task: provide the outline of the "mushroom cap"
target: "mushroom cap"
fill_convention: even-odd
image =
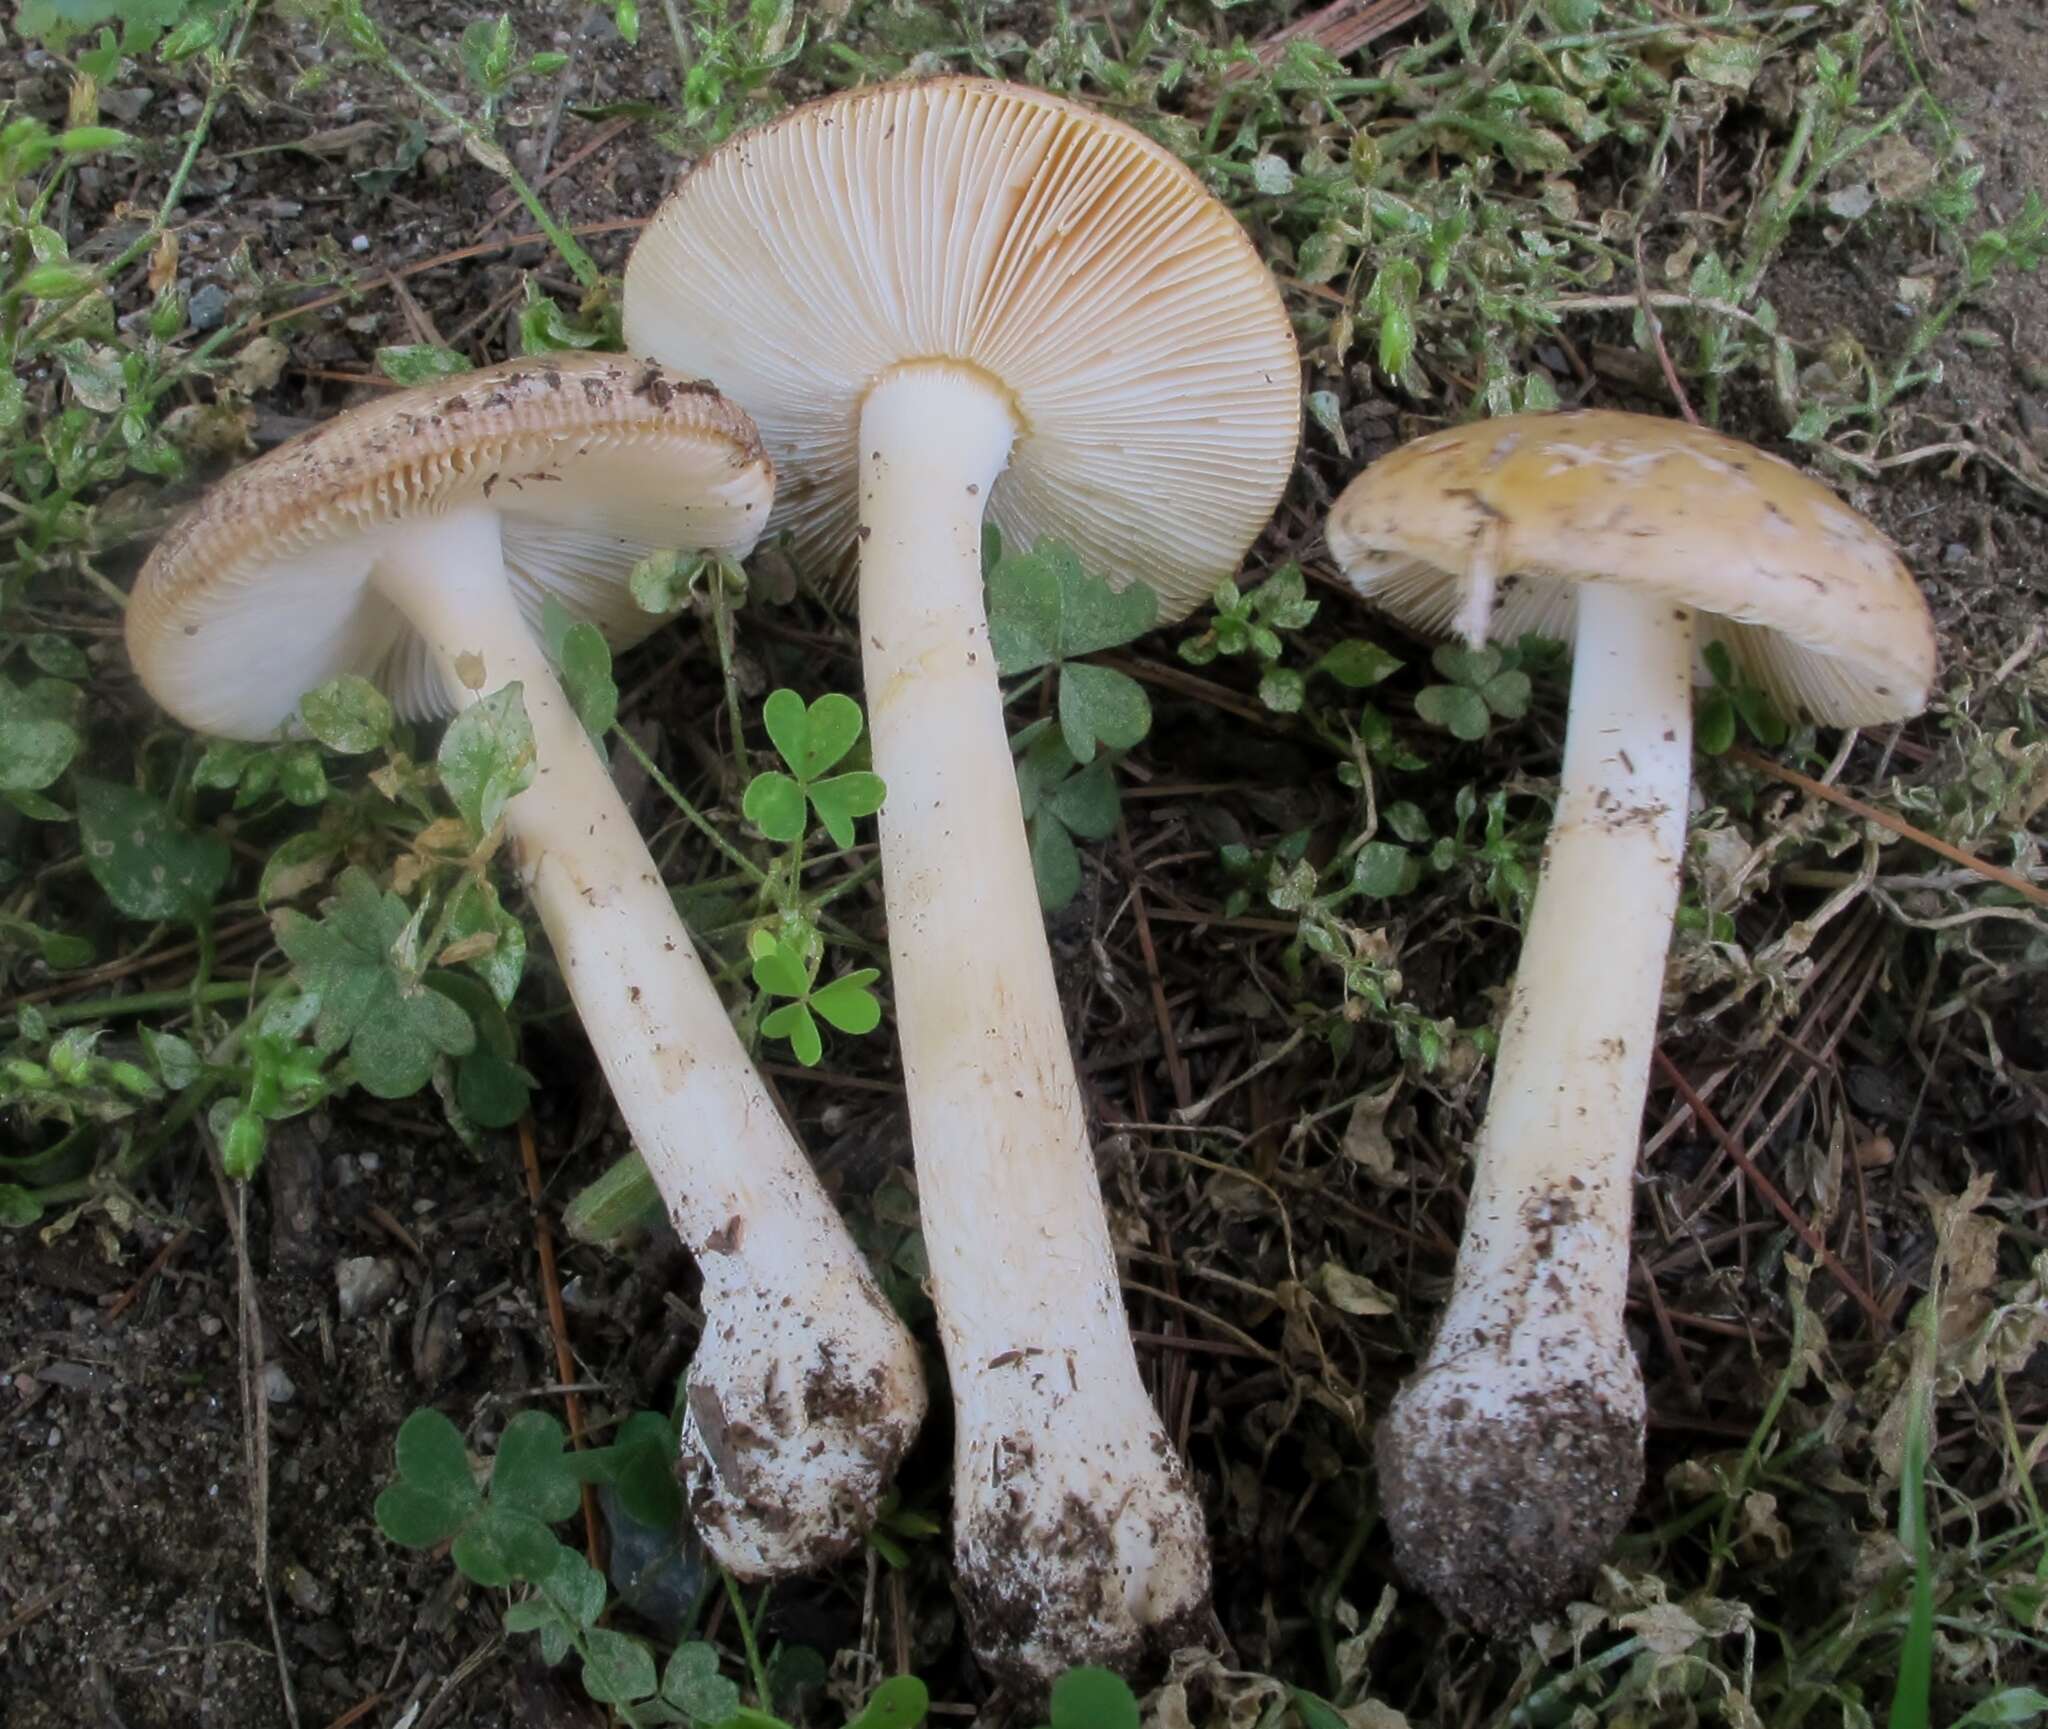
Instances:
[[[775,472],[747,417],[709,386],[619,355],[574,354],[511,362],[390,395],[336,417],[250,463],[216,486],[160,540],[136,581],[125,620],[129,655],[149,693],[183,723],[217,735],[261,740],[292,724],[300,696],[334,677],[355,672],[379,684],[409,719],[448,712],[428,648],[369,578],[395,524],[482,503],[498,512],[507,576],[532,622],[549,592],[619,647],[641,639],[663,622],[635,605],[626,582],[635,563],[656,549],[749,552],[771,513]]]
[[[681,368],[710,372],[754,417],[785,478],[773,526],[791,531],[800,560],[820,572],[836,571],[855,540],[858,424],[866,390],[891,368],[923,360],[975,368],[1009,397],[1018,430],[1009,466],[993,487],[987,510],[1014,545],[1056,536],[1111,582],[1148,581],[1169,620],[1205,601],[1263,528],[1291,473],[1301,419],[1297,347],[1274,280],[1236,219],[1176,157],[1126,125],[1040,91],[985,80],[953,77],[865,89],[812,103],[725,144],[692,170],[646,226],[625,271],[626,343]]]
[[[1352,480],[1332,509],[1325,537],[1341,569],[1362,595],[1416,629],[1438,635],[1449,631],[1475,561],[1501,578],[1487,635],[1508,642],[1527,634],[1571,639],[1578,583],[1624,584],[1698,611],[1701,640],[1723,640],[1738,667],[1790,714],[1830,725],[1867,725],[1903,718],[1923,708],[1935,668],[1935,635],[1927,603],[1889,541],[1827,488],[1776,457],[1724,435],[1671,420],[1607,410],[1494,418],[1423,438],[1389,454]]]

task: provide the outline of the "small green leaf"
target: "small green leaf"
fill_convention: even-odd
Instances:
[[[1290,1689],[1292,1701],[1305,1729],[1348,1729],[1345,1717],[1319,1696],[1299,1688]]]
[[[660,1697],[701,1725],[723,1725],[741,1708],[739,1689],[720,1674],[717,1651],[708,1644],[692,1641],[676,1646],[661,1680]]]
[[[0,1183],[0,1229],[23,1229],[35,1224],[42,1217],[43,1206],[31,1190],[16,1184]]]
[[[800,1000],[775,1009],[762,1020],[761,1029],[765,1036],[789,1041],[793,1052],[804,1067],[814,1067],[821,1059],[823,1050],[821,1034],[807,1005]]]
[[[701,560],[687,558],[677,550],[667,549],[647,554],[635,564],[629,576],[629,593],[642,611],[662,616],[673,614],[687,602],[691,581]]]
[[[550,1524],[573,1517],[581,1501],[578,1481],[565,1460],[566,1435],[561,1423],[545,1411],[526,1410],[513,1417],[501,1435],[489,1489],[493,1503]]]
[[[325,880],[343,854],[340,838],[317,828],[289,836],[277,848],[266,863],[259,882],[258,901],[262,905],[291,900]]]
[[[504,1588],[518,1581],[538,1583],[552,1572],[561,1545],[545,1525],[527,1515],[487,1503],[455,1538],[450,1557],[468,1578],[489,1588]]]
[[[1058,911],[1074,899],[1081,887],[1081,874],[1078,854],[1065,826],[1045,814],[1029,826],[1033,868],[1041,907],[1048,912]]]
[[[832,769],[856,743],[864,726],[858,703],[840,693],[828,693],[806,707],[794,690],[778,689],[763,703],[763,723],[790,773],[800,782],[812,782]]]
[[[854,771],[810,784],[807,790],[810,802],[836,845],[844,849],[854,845],[854,821],[879,811],[884,801],[886,787],[881,777],[869,771]]]
[[[398,896],[380,892],[366,872],[353,866],[343,873],[325,917],[317,920],[289,908],[273,917],[274,931],[300,982],[319,1007],[316,1037],[324,1052],[349,1047],[357,1080],[377,1098],[404,1098],[426,1083],[437,1055],[464,1056],[475,1044],[475,1030],[468,1016],[447,996],[428,988],[401,965],[398,952],[414,920]]]
[[[558,1631],[566,1641],[568,1636],[563,1613],[557,1606],[541,1597],[534,1597],[512,1603],[506,1610],[502,1622],[505,1632],[513,1635],[550,1630]],[[573,1553],[565,1548],[563,1553]]]
[[[458,1532],[482,1505],[460,1432],[444,1415],[427,1407],[414,1411],[401,1427],[395,1440],[399,1479],[380,1494],[373,1509],[377,1523],[388,1539],[407,1548],[433,1547]]]
[[[1499,650],[1491,647],[1471,648],[1455,643],[1439,645],[1432,653],[1432,665],[1440,677],[1452,683],[1479,690],[1501,670],[1502,656]]]
[[[1061,593],[1059,575],[1048,549],[1041,549],[1041,555],[1007,556],[990,569],[987,580],[987,605],[990,635],[999,674],[1006,677],[1019,676],[1056,661],[1060,650]]]
[[[1353,884],[1360,892],[1375,898],[1390,898],[1411,892],[1420,883],[1422,861],[1404,847],[1376,840],[1361,847],[1354,863]]]
[[[801,999],[808,993],[809,976],[802,959],[792,947],[769,931],[762,929],[754,931],[749,944],[753,981],[757,988],[772,996]]]
[[[473,365],[466,357],[447,348],[429,344],[381,346],[375,352],[376,365],[395,384],[410,387],[473,371]]]
[[[522,686],[515,681],[471,704],[449,724],[436,758],[442,782],[463,816],[473,839],[480,842],[494,831],[509,800],[530,785],[535,772],[535,743],[523,702]]]
[[[57,350],[68,385],[79,403],[98,414],[116,415],[124,406],[127,387],[118,350],[88,343],[81,337],[61,345]]]
[[[551,591],[543,601],[542,633],[568,699],[593,740],[600,740],[617,715],[618,691],[613,678],[610,646],[595,625],[576,619]]]
[[[1439,685],[1427,687],[1417,694],[1415,704],[1417,714],[1428,723],[1439,727],[1468,742],[1484,739],[1489,726],[1489,712],[1485,702],[1478,692],[1464,685]]]
[[[90,675],[90,663],[83,651],[68,639],[54,632],[38,632],[28,637],[25,644],[31,663],[41,672],[55,678],[66,680],[84,680]]]
[[[1052,1729],[1140,1729],[1140,1714],[1136,1698],[1122,1678],[1106,1668],[1081,1666],[1069,1670],[1052,1684],[1050,1717]]]
[[[594,1626],[603,1614],[607,1596],[607,1584],[604,1574],[590,1564],[578,1550],[561,1544],[551,1571],[539,1582],[544,1597],[570,1624],[579,1629]],[[638,1413],[643,1418],[653,1413]]]
[[[199,1078],[202,1066],[196,1050],[187,1040],[173,1033],[163,1032],[144,1026],[137,1029],[140,1041],[165,1088],[172,1092],[181,1092]]]
[[[1334,647],[1316,663],[1316,669],[1325,673],[1347,688],[1357,689],[1370,688],[1382,682],[1405,664],[1401,660],[1376,644],[1362,639],[1347,639]]]
[[[160,800],[126,786],[79,775],[74,777],[83,852],[89,871],[119,911],[132,918],[149,921],[172,920],[195,923],[204,916],[226,882],[231,863],[229,845],[218,835],[197,831],[177,820]]]
[[[798,782],[780,771],[766,771],[752,778],[743,796],[742,813],[770,840],[785,844],[792,843],[802,836],[807,826],[805,792]]]
[[[1775,749],[1784,744],[1789,736],[1788,724],[1767,695],[1755,687],[1744,685],[1732,692],[1732,700],[1743,722],[1757,740],[1767,748]]]
[[[1387,827],[1403,841],[1413,845],[1421,845],[1430,842],[1432,832],[1427,818],[1419,806],[1409,801],[1399,801],[1386,807],[1382,814]]]
[[[611,1446],[571,1455],[569,1464],[579,1477],[612,1484],[627,1514],[642,1525],[662,1530],[673,1526],[683,1517],[684,1505],[675,1467],[680,1445],[674,1425],[659,1413],[642,1411],[626,1419]]]
[[[456,1104],[465,1117],[482,1129],[506,1129],[517,1123],[530,1107],[534,1084],[532,1076],[515,1063],[480,1045],[456,1062]]]
[[[49,711],[50,705],[0,679],[0,792],[36,793],[54,783],[71,763],[82,743],[70,720]]]
[[[485,878],[471,878],[462,885],[448,911],[444,933],[446,943],[450,945],[488,935],[495,939],[491,946],[462,961],[483,981],[500,1009],[510,1005],[523,974],[527,948],[526,931],[518,919],[503,907],[495,887]],[[512,1055],[509,1048],[500,1054]]]
[[[898,1676],[882,1682],[870,1696],[863,1710],[848,1724],[847,1729],[914,1729],[925,1720],[929,1709],[929,1693],[924,1683],[914,1676]]]
[[[1066,661],[1125,645],[1155,628],[1158,620],[1157,592],[1140,580],[1118,589],[1104,579],[1084,571],[1075,557],[1054,543],[1054,550],[1065,555],[1054,564],[1061,582],[1060,657]]]
[[[1124,644],[1154,627],[1157,619],[1157,596],[1140,582],[1119,591],[1102,579],[1085,571],[1072,551],[1059,542],[1042,539],[1031,553],[1006,556],[990,570],[988,585],[990,632],[1000,674],[1013,676]]]
[[[1503,719],[1518,720],[1526,715],[1532,692],[1529,676],[1517,669],[1499,673],[1486,681],[1480,688],[1480,694],[1493,714]]]
[[[874,1030],[881,1019],[880,1004],[870,987],[880,975],[878,969],[868,968],[845,974],[813,993],[808,1001],[816,1013],[837,1030],[854,1035],[863,1035]]]
[[[1295,669],[1273,666],[1266,669],[1261,678],[1259,694],[1262,705],[1271,712],[1291,714],[1299,712],[1305,699],[1305,681],[1303,675]]]
[[[1059,782],[1045,802],[1051,813],[1064,827],[1082,838],[1095,841],[1104,840],[1114,833],[1121,813],[1117,784],[1105,759],[1099,761]]]
[[[1686,52],[1685,61],[1686,68],[1703,82],[1723,89],[1744,93],[1750,89],[1762,68],[1765,45],[1758,39],[1710,35],[1698,41]]]
[[[299,709],[308,731],[324,746],[341,754],[362,754],[378,749],[389,740],[394,720],[392,705],[380,690],[367,679],[351,674],[335,678],[303,696]]]
[[[1077,763],[1085,764],[1094,758],[1097,740],[1112,749],[1128,749],[1140,742],[1149,730],[1152,716],[1148,698],[1136,681],[1114,669],[1073,663],[1062,667],[1059,691],[1059,716],[1066,743]]]
[[[1954,1723],[1953,1729],[2000,1729],[2004,1726],[2030,1724],[2048,1711],[2048,1695],[2030,1686],[2007,1687],[1981,1700]]]
[[[1708,756],[1719,756],[1726,753],[1735,742],[1737,719],[1734,704],[1726,688],[1712,688],[1700,691],[1695,718],[1695,745],[1701,753]]]

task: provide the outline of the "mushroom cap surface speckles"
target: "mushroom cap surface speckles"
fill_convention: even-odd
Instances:
[[[1037,90],[973,79],[947,78],[828,97],[728,143],[698,165],[647,225],[625,272],[628,347],[712,376],[754,416],[785,478],[774,526],[791,530],[800,559],[822,575],[834,572],[855,540],[858,420],[867,389],[892,368],[926,360],[971,368],[1008,395],[1017,441],[987,508],[1014,546],[1056,536],[1112,582],[1142,579],[1159,591],[1163,617],[1178,618],[1206,599],[1263,528],[1290,475],[1300,430],[1299,364],[1292,330],[1271,275],[1232,214],[1170,153],[1123,124]]]
[[[1570,639],[1577,583],[1599,580],[1632,586],[1698,611],[1701,640],[1723,640],[1740,667],[1790,713],[1829,725],[1865,725],[1904,718],[1923,707],[1935,667],[1935,637],[1927,602],[1887,539],[1825,487],[1782,461],[1737,440],[1680,422],[1608,410],[1494,418],[1423,438],[1378,461],[1353,480],[1332,509],[1325,536],[1338,563],[1359,593],[1413,627],[1438,634],[1450,628],[1474,564],[1487,564],[1499,580],[1488,636],[1510,642],[1527,633]]]
[[[709,387],[638,359],[584,354],[520,360],[394,394],[340,415],[245,466],[215,487],[158,543],[136,583],[125,620],[129,654],[146,688],[178,720],[214,735],[264,739],[290,723],[303,693],[347,672],[377,681],[409,719],[446,711],[428,651],[370,580],[380,550],[407,520],[485,504],[498,513],[507,575],[534,621],[548,592],[620,647],[646,636],[662,622],[633,603],[626,578],[647,552],[669,548],[747,553],[765,527],[772,506],[775,472],[747,416]]]

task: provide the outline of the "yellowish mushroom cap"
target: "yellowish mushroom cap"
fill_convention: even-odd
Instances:
[[[1825,725],[1866,725],[1903,718],[1923,708],[1935,668],[1935,640],[1928,604],[1888,540],[1828,489],[1779,459],[1729,437],[1675,421],[1606,410],[1490,419],[1418,440],[1383,458],[1353,480],[1332,509],[1325,535],[1339,566],[1362,595],[1415,629],[1442,635],[1454,625],[1474,574],[1499,579],[1486,636],[1508,642],[1528,634],[1571,640],[1578,584],[1591,581],[1629,585],[1698,612],[1701,641],[1722,640],[1739,666],[1786,711]]]
[[[1126,125],[1038,90],[977,79],[952,77],[857,91],[809,104],[724,145],[698,165],[647,225],[625,272],[627,346],[708,375],[754,416],[783,476],[775,526],[792,531],[800,559],[822,574],[835,569],[855,542],[858,422],[867,389],[890,368],[917,361],[958,363],[1007,393],[1019,427],[1009,466],[993,487],[988,512],[1013,546],[1057,536],[1095,573],[1151,583],[1169,620],[1203,602],[1262,530],[1292,470],[1301,417],[1296,342],[1273,279],[1235,218],[1175,156]]]
[[[376,681],[410,719],[446,712],[442,687],[424,645],[371,581],[379,537],[404,520],[484,503],[498,513],[508,578],[534,624],[549,592],[621,647],[649,634],[662,620],[637,608],[626,587],[632,567],[649,552],[673,548],[746,554],[767,524],[775,473],[748,417],[711,388],[639,359],[581,354],[515,361],[391,395],[340,416],[265,455],[219,483],[156,547],[136,582],[125,621],[129,654],[146,688],[166,710],[193,728],[223,736],[262,739],[289,725],[303,693],[347,672]]]

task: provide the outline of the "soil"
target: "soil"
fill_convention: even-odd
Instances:
[[[304,1724],[570,1725],[597,1719],[498,1629],[499,1601],[461,1583],[445,1559],[393,1549],[370,1517],[404,1415],[432,1402],[485,1450],[514,1411],[556,1401],[557,1380],[518,1148],[501,1136],[467,1150],[424,1098],[392,1109],[355,1102],[279,1133],[247,1213],[271,1484],[269,1534],[282,1647]],[[252,1482],[243,1439],[237,1253],[201,1148],[189,1140],[158,1162],[133,1225],[0,1242],[0,1721],[12,1729],[276,1726],[287,1722],[255,1560]],[[343,266],[359,279],[525,228],[493,177],[441,144],[384,188],[404,135],[387,99],[342,74],[314,96],[276,96],[261,114],[231,102],[195,181],[180,265],[191,288],[282,308],[231,268],[240,247],[270,281],[304,284]],[[1092,854],[1090,888],[1053,930],[1098,1121],[1162,1121],[1177,1089],[1201,1093],[1244,1070],[1234,1017],[1259,1014],[1260,934],[1225,930],[1199,951],[1159,923],[1186,1074],[1163,1053],[1125,914],[1137,857],[1156,904],[1213,900],[1213,824],[1195,800],[1134,802],[1129,847]],[[1187,1332],[1174,1308],[1136,1298],[1142,1357],[1191,1463],[1217,1539],[1218,1612],[1243,1664],[1280,1655],[1270,1593],[1312,1579],[1346,1535],[1292,1532],[1285,1496],[1261,1496],[1259,1478],[1328,1482],[1365,1464],[1371,1443],[1354,1405],[1343,1445],[1284,1441],[1304,1397],[1293,1370],[1315,1357],[1293,1317],[1257,1301],[1232,1314],[1286,1370],[1243,1361]],[[1456,1194],[1420,1190],[1389,1235],[1379,1198],[1229,1182],[1105,1131],[1105,1181],[1139,1284],[1171,1286],[1176,1234],[1197,1230],[1267,1290],[1286,1279],[1272,1197],[1285,1195],[1299,1264],[1331,1258],[1406,1289],[1441,1290]],[[1986,464],[1935,457],[1855,488],[1929,584],[1950,662],[1995,667],[2028,638],[2048,583],[2036,504]],[[334,412],[379,343],[448,340],[489,361],[511,353],[525,251],[490,250],[325,310],[292,335],[284,377],[257,397],[250,430],[264,446]],[[2024,188],[2048,186],[2048,23],[2032,0],[1925,7],[1921,51],[1937,92],[1983,149],[1986,203],[2010,215]],[[570,1330],[592,1420],[667,1403],[692,1340],[692,1269],[659,1236],[627,1256],[565,1247]],[[1940,344],[1945,379],[1916,402],[1915,443],[1965,436],[2038,478],[2048,447],[2048,282],[2007,280],[1961,321],[1991,340]],[[1891,285],[1924,257],[1910,225],[1870,226],[1835,242],[1803,231],[1771,292],[1789,329],[1852,332],[1881,352],[1901,331]],[[851,1073],[782,1081],[801,1137],[855,1212],[909,1159],[900,1096],[880,1038]],[[609,223],[652,207],[673,167],[639,127],[578,158],[605,126],[552,108],[517,117],[515,153],[530,170],[573,162],[548,195],[570,222]],[[539,1144],[552,1207],[626,1149],[570,1025],[530,1028],[523,1059],[543,1080]],[[527,5],[518,20],[529,46],[563,31],[583,50],[577,104],[666,99],[665,61],[615,46],[601,10]],[[679,660],[626,662],[627,715],[681,737],[722,731],[708,649],[696,643]],[[1240,1086],[1208,1117],[1270,1173],[1300,1097],[1324,1084],[1319,1049]],[[832,1652],[859,1639],[865,1579],[857,1566],[778,1590],[765,1632]],[[1958,1123],[1929,1178],[1987,1164],[2037,1196],[2043,1159],[1960,1098],[1930,1102]],[[1709,1420],[1684,1414],[1651,1341],[1652,1480],[1689,1449],[1746,1433],[1747,1385]],[[1276,830],[1317,813],[1310,775],[1248,722],[1227,773],[1267,778],[1247,804]],[[765,688],[774,669],[853,683],[847,648],[792,614],[765,620],[746,671]],[[1370,1322],[1337,1332],[1318,1343],[1380,1409],[1417,1344]],[[895,1658],[914,1660],[942,1699],[979,1692],[941,1624],[905,1628],[896,1585]],[[1143,769],[1156,781],[1201,780],[1215,740],[1166,714]],[[287,92],[308,53],[306,30],[257,32],[250,87]],[[1425,952],[1409,968],[1409,991],[1436,1013],[1464,1013],[1493,979],[1457,979]],[[948,1438],[936,1420],[905,1473],[906,1494],[932,1504],[944,1484]],[[342,1266],[368,1258],[391,1290],[361,1314],[340,1312]],[[5,69],[28,107],[62,110],[62,73],[27,63]],[[143,130],[189,101],[176,77],[151,66],[128,83],[154,93]],[[409,29],[449,40],[475,13],[437,4],[409,12]],[[1374,1537],[1353,1590],[1368,1604],[1391,1571],[1384,1538]],[[1879,1233],[1879,1251],[1910,1263],[1926,1246],[1904,1222]],[[79,195],[108,214],[129,189],[109,171]],[[609,267],[631,236],[614,231],[587,242]],[[1899,1172],[1894,1217],[1920,1218]],[[1679,1139],[1667,1159],[1703,1161],[1706,1146]],[[1455,1089],[1431,1109],[1456,1125]]]

